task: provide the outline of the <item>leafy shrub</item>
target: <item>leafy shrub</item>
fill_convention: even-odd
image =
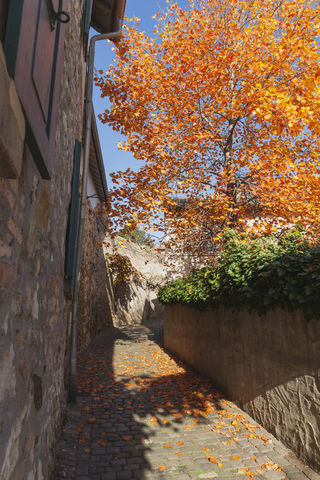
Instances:
[[[256,310],[260,315],[265,314],[269,309],[282,308],[291,311],[298,309],[302,309],[307,320],[314,318],[320,319],[320,244],[312,245],[305,241],[301,232],[294,232],[279,241],[272,236],[258,238],[242,237],[232,231],[226,234],[226,244],[222,255],[216,267],[209,265],[200,269],[193,270],[187,278],[178,279],[159,289],[158,296],[160,302],[167,305],[180,304],[203,311],[209,307],[214,308],[221,304],[228,308]]]

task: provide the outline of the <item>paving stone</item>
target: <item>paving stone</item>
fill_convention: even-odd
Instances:
[[[278,480],[286,478],[286,473],[282,471],[266,471],[265,473],[264,471],[264,476],[269,480]]]
[[[101,480],[116,480],[116,473],[114,472],[109,472],[111,473],[106,473],[101,475]]]
[[[294,454],[263,429],[259,429],[259,434],[272,439],[272,443],[268,444],[257,438],[243,437],[244,429],[236,433],[231,415],[243,414],[240,408],[234,408],[232,403],[227,404],[210,384],[197,376],[180,362],[178,367],[162,348],[163,328],[158,322],[147,326],[114,328],[98,337],[90,348],[79,359],[79,378],[88,378],[93,392],[79,393],[76,405],[68,405],[68,421],[64,427],[57,451],[55,480],[141,480],[146,479],[159,480],[194,480],[219,477],[223,480],[246,480],[247,476],[238,474],[238,468],[248,467],[253,472],[255,480],[320,480],[319,476],[296,458]],[[262,469],[263,475],[256,474],[256,468],[271,461],[283,467],[280,471]],[[214,408],[205,418],[199,415],[204,407],[201,403],[201,398],[208,399]],[[252,425],[257,425],[246,413],[244,418]],[[171,365],[170,373],[163,368],[166,363]],[[221,416],[220,411],[231,413],[229,417]],[[224,420],[223,429],[214,429]],[[205,455],[210,455],[215,459],[211,463]],[[183,387],[190,389],[187,396]],[[197,394],[201,388],[201,397]],[[80,445],[79,440],[86,440]],[[221,431],[229,436],[221,435]],[[145,356],[148,351],[149,359]]]
[[[206,472],[208,473],[204,473],[200,474],[198,478],[201,479],[214,478],[218,476],[219,475],[215,472]]]
[[[132,479],[133,477],[131,471],[121,471],[116,474],[116,476],[117,480],[125,480]]]

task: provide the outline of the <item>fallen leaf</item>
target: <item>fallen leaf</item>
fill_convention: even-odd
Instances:
[[[237,461],[241,459],[237,456],[233,456],[232,459],[233,460]]]
[[[97,422],[97,419],[95,418],[90,418],[86,423],[86,424],[91,423]]]
[[[162,471],[166,469],[166,467],[164,466],[158,466],[158,469]]]
[[[205,457],[212,463],[218,464],[218,462],[212,455],[206,454]]]
[[[247,466],[248,467],[238,468],[238,473],[240,474],[244,474],[251,468]]]
[[[179,441],[175,443],[180,446],[184,445],[184,443],[185,442]]]
[[[90,451],[90,448],[84,448],[84,452],[86,453],[90,453],[91,449]]]
[[[122,438],[126,441],[130,441],[132,437],[130,436],[125,436]]]
[[[264,469],[269,470],[279,471],[282,470],[282,467],[277,464],[273,464],[272,462],[268,462],[268,463],[260,465],[260,468]]]
[[[182,455],[182,452],[176,452],[176,455],[180,455],[178,456]]]
[[[170,449],[168,448],[172,448],[171,445],[164,445],[163,448]]]
[[[209,451],[211,449],[207,448],[202,448],[203,451]]]
[[[96,443],[102,446],[107,446],[108,442],[104,440],[100,439],[96,442]]]

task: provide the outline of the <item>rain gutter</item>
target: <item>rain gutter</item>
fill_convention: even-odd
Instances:
[[[83,240],[85,216],[87,191],[88,172],[90,145],[91,121],[92,107],[95,46],[96,42],[102,40],[112,40],[114,41],[120,37],[122,32],[122,25],[126,0],[119,0],[117,3],[113,20],[111,25],[117,29],[111,32],[93,36],[90,41],[88,63],[86,104],[85,113],[85,129],[84,152],[82,175],[82,183],[78,232],[75,261],[74,274],[72,310],[72,319],[70,341],[69,403],[76,403],[76,378],[77,332],[77,312],[80,274]]]

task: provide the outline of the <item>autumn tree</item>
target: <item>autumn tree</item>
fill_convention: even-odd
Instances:
[[[145,161],[139,171],[114,172],[109,217],[113,229],[138,223],[148,229],[165,229],[163,214],[172,232],[178,232],[179,237],[192,252],[210,250],[212,243],[220,239],[224,229],[252,230],[258,234],[275,231],[298,222],[307,227],[310,235],[319,235],[320,190],[319,185],[319,83],[320,73],[318,40],[320,20],[319,0],[189,0],[187,8],[182,10],[175,2],[159,15],[153,39],[141,32],[136,19],[125,27],[123,37],[116,48],[116,63],[105,73],[97,73],[96,84],[100,86],[102,97],[109,97],[111,106],[99,118],[127,137],[120,149],[131,151],[136,159]],[[177,207],[176,198],[186,197],[183,208]]]

